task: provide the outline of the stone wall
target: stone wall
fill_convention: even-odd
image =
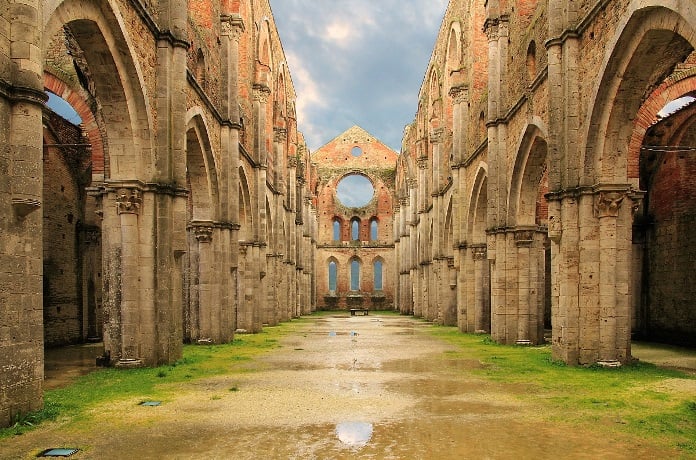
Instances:
[[[174,1],[109,0],[104,2],[65,0],[11,4],[0,12],[0,174],[0,254],[3,270],[0,280],[0,425],[8,425],[16,415],[41,407],[44,335],[48,346],[101,338],[111,365],[126,367],[172,363],[181,357],[183,342],[223,343],[232,339],[236,329],[255,330],[314,310],[316,302],[314,263],[316,216],[309,187],[314,174],[301,133],[297,131],[294,90],[268,1],[190,1],[186,10]],[[44,107],[45,89],[65,99],[83,119],[79,128],[62,121]],[[240,170],[248,172],[242,184]]]
[[[644,252],[642,302],[638,314],[638,331],[644,338],[692,346],[696,345],[694,334],[696,330],[696,316],[693,300],[696,296],[696,286],[694,282],[693,261],[696,256],[696,160],[692,150],[696,141],[694,126],[691,121],[696,111],[696,106],[691,105],[655,124],[649,129],[641,155],[641,179],[646,191],[644,214],[638,218],[634,239],[639,238],[643,244]]]
[[[652,337],[676,341],[694,331],[690,304],[676,286],[688,291],[689,276],[675,250],[691,253],[690,223],[693,206],[688,192],[678,193],[682,184],[689,184],[690,165],[676,153],[663,164],[653,186],[639,182],[639,151],[658,110],[667,102],[694,90],[688,82],[694,44],[694,10],[679,2],[563,2],[475,2],[451,0],[421,86],[416,118],[407,128],[396,173],[398,201],[395,237],[399,279],[396,304],[399,311],[450,324],[453,317],[463,332],[489,331],[496,342],[511,344],[543,343],[545,326],[550,324],[554,357],[571,364],[619,364],[630,360],[631,326],[653,331]],[[646,191],[648,220],[672,208],[679,210],[653,224],[652,240],[635,241],[631,230]],[[689,133],[692,117],[684,115],[679,131]],[[680,141],[672,138],[662,144],[674,146]]]
[[[393,239],[393,217],[396,153],[390,149],[360,127],[354,126],[313,153],[312,160],[317,170],[317,188],[316,207],[318,218],[316,272],[318,307],[326,309],[344,309],[358,306],[373,309],[393,309],[396,274]],[[374,188],[374,196],[363,206],[353,207],[341,202],[337,193],[337,188],[342,179],[353,174],[359,174],[368,179]],[[351,264],[354,260],[359,263],[359,286],[351,282]],[[329,263],[336,264],[336,289],[329,289]],[[382,276],[382,289],[375,289],[375,263],[381,264]],[[352,227],[355,220],[357,227],[354,232]]]

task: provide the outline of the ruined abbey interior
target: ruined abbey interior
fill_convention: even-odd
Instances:
[[[513,345],[551,343],[554,358],[572,365],[621,365],[631,360],[631,337],[696,346],[696,281],[696,106],[691,98],[674,109],[660,112],[669,102],[696,95],[696,4],[690,0],[450,0],[424,77],[413,122],[405,129],[401,153],[392,151],[362,127],[352,127],[314,153],[309,151],[297,124],[295,91],[268,0],[1,0],[0,17],[0,426],[7,426],[17,414],[41,408],[44,348],[103,340],[106,364],[122,367],[153,366],[179,360],[184,343],[219,343],[319,309],[388,309],[477,333],[489,333],[495,342]],[[340,198],[341,183],[348,178],[366,182],[373,192],[362,204]],[[80,119],[68,122],[46,103],[55,96],[68,102]]]

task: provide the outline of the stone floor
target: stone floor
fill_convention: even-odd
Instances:
[[[606,436],[601,427],[575,426],[546,419],[542,403],[530,403],[518,396],[528,388],[479,379],[469,371],[482,365],[477,361],[441,359],[450,346],[422,332],[431,325],[402,316],[318,317],[295,336],[284,339],[281,348],[261,357],[260,370],[239,375],[215,377],[182,385],[182,396],[157,407],[140,407],[135,400],[116,401],[93,411],[90,425],[62,421],[47,424],[30,433],[0,442],[0,459],[32,458],[48,447],[77,447],[81,450],[71,457],[81,459],[261,459],[439,459],[458,458],[519,459],[561,458],[613,459],[664,458],[673,455],[662,447],[628,436]],[[638,358],[665,366],[696,369],[696,352],[638,343],[633,351]],[[98,344],[69,350],[77,361],[74,375],[87,371],[94,356],[101,354]],[[47,381],[57,385],[59,379],[53,375],[60,357],[47,353]],[[67,364],[65,355],[60,365],[65,373]],[[230,393],[230,385],[240,389]]]

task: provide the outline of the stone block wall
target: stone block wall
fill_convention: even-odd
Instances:
[[[361,128],[354,126],[319,149],[311,156],[318,173],[316,205],[318,219],[316,273],[318,307],[325,309],[344,309],[358,306],[373,309],[392,309],[394,297],[397,270],[393,243],[394,172],[397,156],[394,152]],[[368,178],[374,187],[374,196],[365,206],[355,208],[344,205],[337,196],[337,186],[345,176],[358,173]],[[360,278],[359,291],[351,288],[351,263],[354,259],[360,262]],[[337,265],[336,291],[329,292],[329,265],[332,261]],[[382,263],[382,290],[375,289],[374,280],[375,261]],[[351,223],[355,219],[359,220],[357,240],[353,238]],[[339,239],[334,239],[334,220],[339,222]],[[377,239],[372,239],[371,228],[373,220],[377,227]],[[359,154],[353,155],[353,148],[360,148]]]

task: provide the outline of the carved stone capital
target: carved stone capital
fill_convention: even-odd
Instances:
[[[450,96],[453,100],[454,104],[458,104],[468,102],[469,98],[469,90],[468,85],[459,85],[457,86],[453,86],[449,91]]]
[[[431,144],[438,144],[443,142],[444,138],[444,128],[438,128],[436,129],[435,129],[430,133],[429,138]]]
[[[595,197],[595,215],[600,218],[607,217],[618,217],[621,205],[626,196],[626,193],[621,191],[600,191]]]
[[[407,184],[409,189],[413,189],[417,188],[418,184],[418,181],[414,178],[410,178],[406,179],[406,181]]]
[[[419,157],[417,160],[418,167],[423,170],[428,169],[429,158],[426,156],[422,157]]]
[[[192,229],[196,238],[199,243],[212,243],[212,238],[213,230],[212,226],[206,225],[192,225]]]
[[[484,260],[487,258],[487,249],[486,245],[472,245],[470,247],[473,259],[477,261]]]
[[[288,167],[292,168],[296,168],[298,163],[298,160],[296,156],[292,156],[288,157]]]
[[[287,129],[283,128],[274,128],[274,142],[281,143],[286,141],[287,139]]]
[[[220,15],[221,27],[221,34],[230,38],[238,42],[241,35],[245,30],[243,19],[237,13],[232,15]]]
[[[514,236],[515,243],[518,247],[523,246],[530,246],[534,239],[534,231],[525,229],[526,230],[519,230],[515,231]]]
[[[118,190],[116,200],[118,214],[139,214],[140,208],[142,204],[142,198],[140,190],[133,188],[122,188]]]
[[[253,84],[253,100],[261,103],[266,104],[271,93],[271,91],[269,87],[265,85],[261,84]]]

